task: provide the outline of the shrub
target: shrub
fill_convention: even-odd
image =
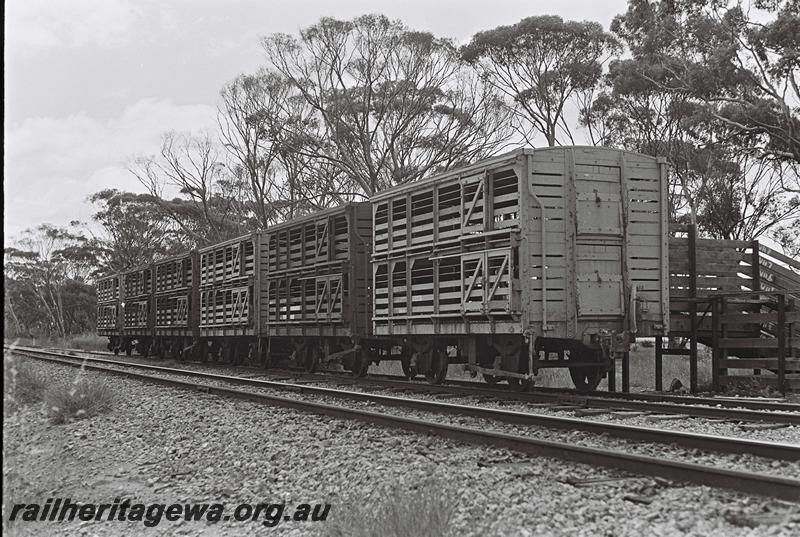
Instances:
[[[108,351],[108,339],[89,333],[67,337],[64,347],[84,350],[101,351]]]
[[[108,411],[113,407],[114,395],[112,389],[104,382],[96,378],[90,378],[80,374],[72,383],[52,385],[45,393],[44,400],[52,422],[57,424],[73,420],[87,418]]]
[[[6,355],[4,359],[4,398],[9,409],[13,409],[25,404],[41,401],[47,385],[47,380],[38,368],[22,359]]]
[[[410,490],[403,491],[399,486],[382,489],[377,492],[375,500],[351,502],[352,509],[341,513],[330,525],[331,535],[335,537],[370,537],[374,536],[397,537],[442,537],[451,533],[449,529],[457,503],[457,498],[439,479],[425,479]]]

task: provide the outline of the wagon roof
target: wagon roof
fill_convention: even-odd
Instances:
[[[196,249],[201,253],[211,251],[219,247],[237,243],[247,239],[252,238],[256,236],[262,232],[260,231],[255,231],[250,233],[233,238]]]
[[[167,257],[156,260],[153,264],[156,265],[160,265],[168,262],[172,262],[186,258],[190,257],[195,250],[190,250],[184,252]]]
[[[316,220],[320,218],[345,211],[348,207],[369,204],[368,200],[360,202],[348,202],[344,204],[312,213],[290,220],[277,224],[268,228],[264,231],[267,233],[309,221]]]
[[[425,185],[461,175],[470,175],[481,171],[487,168],[494,168],[509,164],[521,156],[551,151],[562,151],[566,149],[582,149],[594,152],[603,151],[617,153],[623,153],[655,161],[661,161],[662,157],[655,157],[621,149],[607,147],[583,145],[585,146],[561,146],[538,148],[523,147],[492,157],[481,160],[469,165],[450,170],[416,181],[399,185],[377,193],[371,197],[369,201],[377,201],[406,191],[419,189],[420,185]]]
[[[302,223],[315,220],[326,216],[343,212],[347,207],[368,204],[368,200],[361,202],[348,202],[338,206],[325,209],[276,224],[264,230],[260,230],[224,241],[207,246],[198,249],[199,252],[207,252],[215,249],[219,247],[237,243],[260,234],[266,234]]]
[[[123,276],[146,269],[151,268],[153,267],[154,263],[145,263],[147,264],[142,264],[128,269],[121,272],[119,273]]]

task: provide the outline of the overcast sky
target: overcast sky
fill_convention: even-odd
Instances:
[[[475,32],[514,22],[531,15],[557,14],[566,19],[600,21],[606,29],[614,16],[625,10],[626,0],[562,0],[558,2],[533,0],[450,0],[356,1],[292,0],[7,0],[5,7],[5,141],[4,153],[5,241],[22,230],[45,222],[61,225],[75,219],[88,220],[92,210],[85,198],[100,189],[143,190],[124,167],[131,156],[155,153],[164,130],[195,131],[214,128],[218,92],[224,83],[241,73],[254,71],[263,61],[259,37],[276,32],[294,33],[325,16],[348,18],[367,13],[380,13],[400,19],[413,28],[466,43]]]

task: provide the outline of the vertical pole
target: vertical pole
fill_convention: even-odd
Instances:
[[[719,373],[719,349],[718,345],[719,333],[720,314],[718,300],[713,297],[711,301],[712,311],[712,389],[716,392],[720,390]]]
[[[691,331],[690,338],[690,393],[696,393],[697,391],[697,308],[697,261],[696,238],[696,224],[692,223],[689,228],[689,238],[690,276],[690,292],[691,296],[690,309],[690,327]]]
[[[690,392],[695,394],[698,390],[698,355],[697,340],[698,342],[697,325],[696,308],[697,308],[696,303],[693,303],[693,313],[691,321],[690,357]]]
[[[663,373],[662,362],[663,351],[662,346],[662,336],[657,336],[655,340],[655,387],[656,391],[663,391],[663,381],[662,377]]]
[[[759,241],[757,240],[752,240],[750,246],[752,253],[751,266],[752,264],[752,291],[761,291],[760,260]],[[760,337],[761,331],[761,324],[756,324],[753,328],[753,333],[752,337],[756,338]],[[756,367],[753,371],[754,376],[760,376],[761,370]],[[754,309],[755,314],[761,312],[761,305],[757,304]]]
[[[608,383],[608,392],[616,392],[616,376],[615,357],[612,352],[609,358]]]
[[[622,391],[626,393],[630,392],[630,352],[624,352],[622,358]]]
[[[752,291],[761,291],[760,264],[759,240],[754,240],[751,242],[752,258],[751,262],[752,266]]]
[[[784,396],[786,391],[785,384],[785,355],[786,337],[785,330],[786,326],[785,309],[785,293],[777,293],[778,317],[777,327],[778,351],[778,388]]]
[[[722,360],[727,360],[729,356],[728,347],[719,348],[720,366],[719,371],[721,375],[728,376],[728,368],[722,366]],[[727,323],[726,323],[720,319],[720,323],[719,338],[727,338],[728,334]],[[721,317],[727,314],[727,300],[724,296],[720,298],[720,306],[719,313]],[[719,341],[717,343],[719,346]]]

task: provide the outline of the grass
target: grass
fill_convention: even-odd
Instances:
[[[103,351],[108,351],[108,338],[98,336],[95,334],[81,334],[66,338],[64,348],[75,348],[84,350]]]
[[[36,346],[60,348],[74,348],[86,350],[105,351],[107,350],[108,339],[94,334],[88,333],[68,336],[64,338],[52,337],[16,338],[6,341],[15,344],[25,346]]]
[[[115,397],[111,388],[101,379],[95,376],[90,377],[81,371],[71,382],[52,382],[42,371],[33,364],[17,357],[7,354],[4,358],[4,415],[8,415],[18,410],[23,406],[44,401],[46,412],[52,423],[65,423],[72,420],[91,417],[112,409]]]
[[[28,362],[6,355],[4,359],[4,410],[13,411],[24,405],[41,401],[47,386],[47,381],[41,371]]]
[[[329,535],[333,537],[443,537],[451,534],[450,527],[457,503],[457,496],[443,484],[442,480],[432,478],[424,480],[407,491],[398,486],[379,489],[372,497],[348,503],[353,509],[343,512],[331,522]]]
[[[70,384],[54,384],[47,389],[44,395],[44,400],[51,422],[55,424],[64,423],[78,419],[88,418],[112,410],[115,397],[112,389],[103,381],[95,377],[90,377],[80,374]]]

